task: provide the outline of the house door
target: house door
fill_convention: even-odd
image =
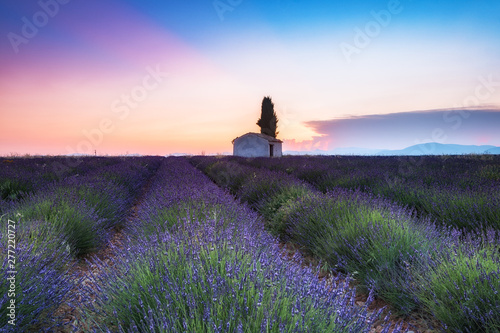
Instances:
[[[269,153],[270,157],[273,157],[274,155],[274,147],[271,143],[269,146]]]

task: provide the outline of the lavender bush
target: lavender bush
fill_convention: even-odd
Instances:
[[[148,157],[143,159],[97,158],[87,158],[70,169],[56,170],[48,166],[58,162],[58,158],[18,159],[0,165],[0,181],[5,180],[29,185],[30,190],[18,192],[22,195],[11,196],[2,201],[1,208],[4,213],[0,220],[0,261],[2,265],[1,279],[7,282],[7,266],[9,262],[6,234],[8,218],[17,221],[15,231],[16,246],[15,251],[15,285],[16,317],[14,326],[7,322],[7,305],[10,301],[9,283],[0,285],[0,331],[12,332],[27,331],[51,331],[62,324],[56,310],[64,303],[70,306],[75,303],[74,294],[69,292],[78,285],[78,280],[69,273],[76,256],[94,251],[105,243],[108,238],[110,228],[120,223],[126,209],[132,204],[133,190],[138,189],[161,162],[159,158]],[[115,180],[110,180],[109,172],[113,173]]]
[[[495,218],[489,220],[481,225],[482,229],[471,233],[449,226],[442,227],[432,223],[433,214],[421,214],[422,210],[409,209],[396,205],[393,201],[378,197],[358,186],[358,191],[344,190],[337,187],[325,195],[315,191],[304,191],[300,197],[292,195],[281,198],[281,192],[275,189],[259,195],[253,207],[265,214],[268,221],[280,224],[280,232],[331,267],[352,273],[363,289],[374,289],[378,297],[385,299],[399,312],[406,313],[417,310],[430,313],[443,322],[444,327],[465,332],[497,330],[499,321],[497,315],[500,303],[495,293],[499,286],[492,282],[498,275],[498,262],[494,254],[498,254],[499,241],[493,229],[486,229]],[[227,168],[236,162],[242,164],[240,169],[252,174],[241,184],[240,189],[258,187],[268,183],[282,183],[291,177],[279,172],[270,173],[265,168],[282,170],[294,175],[292,168],[296,167],[303,171],[315,169],[310,164],[298,165],[287,159],[245,159],[231,157],[217,160],[219,172],[231,173],[223,170],[224,162]],[[453,209],[457,208],[455,187],[442,187],[443,196],[449,195],[455,202]],[[318,181],[327,170],[320,168],[320,172],[310,172]],[[476,210],[483,218],[491,213],[484,207]],[[463,212],[471,212],[472,202],[462,209]],[[308,158],[296,158],[301,163],[309,163]],[[468,182],[464,179],[460,186],[466,186]],[[372,180],[366,183],[376,184],[377,180]],[[205,165],[205,170],[212,170],[209,165]],[[249,167],[258,164],[263,168]],[[273,182],[262,180],[274,178]],[[218,180],[213,174],[211,179]],[[495,294],[487,296],[490,291]],[[456,306],[447,306],[452,303]]]
[[[83,175],[88,173],[105,165],[118,163],[120,160],[116,158],[88,157],[82,158],[41,157],[25,158],[16,158],[0,158],[0,196],[4,199],[12,200],[16,201],[23,198],[28,193],[33,193],[43,188],[49,184],[62,180],[75,175]]]
[[[438,257],[427,267],[427,271],[416,279],[420,286],[417,295],[421,303],[438,319],[445,323],[448,330],[466,332],[498,332],[500,328],[500,255],[499,248],[500,240],[498,234],[490,230],[486,237],[487,241],[481,240],[474,236],[469,236],[464,240],[449,244],[451,248],[442,257]]]
[[[2,264],[0,276],[2,282],[0,286],[0,332],[42,331],[58,325],[58,318],[53,314],[74,286],[73,279],[67,272],[71,266],[70,259],[70,253],[61,244],[65,239],[45,238],[48,234],[55,236],[56,232],[40,227],[41,222],[31,222],[26,224],[22,221],[17,221],[16,228],[15,272],[15,297],[9,297],[10,283],[7,278],[12,276],[6,272],[11,271],[8,267],[8,249],[7,236],[4,232],[7,228],[7,220],[4,216],[0,221],[1,228],[0,233],[0,260]],[[7,322],[12,319],[6,315],[11,312],[7,309],[11,299],[15,299],[16,317],[14,326]],[[28,235],[37,241],[33,245]]]
[[[324,193],[338,187],[352,189],[358,189],[378,195],[382,195],[404,206],[415,208],[420,215],[428,215],[439,223],[454,226],[467,231],[483,231],[489,228],[500,229],[500,157],[493,155],[443,156],[403,157],[348,156],[290,157],[269,160],[261,158],[251,159],[235,158],[231,159],[243,164],[286,172],[312,184]]]
[[[100,169],[96,168],[87,172],[85,176],[76,175],[68,177],[61,181],[46,185],[45,189],[30,195],[11,207],[7,216],[11,218],[19,215],[23,221],[40,220],[45,221],[47,225],[61,233],[74,255],[83,255],[95,251],[108,241],[109,229],[124,222],[125,215],[132,203],[134,197],[137,193],[130,192],[127,188],[137,188],[159,164],[159,160],[150,158],[151,171],[140,164],[149,160],[131,159],[108,165]],[[110,171],[114,173],[116,179],[121,179],[119,184],[108,177]]]
[[[345,286],[336,285],[331,293],[324,283],[320,283],[310,270],[288,265],[281,261],[278,246],[270,247],[263,245],[273,240],[255,236],[255,232],[247,230],[236,232],[229,227],[214,235],[213,231],[221,229],[214,220],[201,222],[190,220],[188,229],[174,230],[174,234],[166,234],[155,242],[148,241],[146,250],[143,246],[133,250],[134,256],[127,256],[128,263],[121,263],[125,270],[114,276],[108,276],[115,282],[103,293],[106,297],[101,309],[102,318],[108,318],[107,328],[112,327],[122,331],[155,332],[189,331],[198,332],[236,332],[240,331],[299,332],[363,332],[378,314],[367,315],[366,309],[352,306],[354,293]]]
[[[67,195],[64,198],[56,196],[46,192],[25,202],[11,213],[7,216],[20,216],[21,220],[28,224],[32,221],[43,221],[44,223],[38,225],[38,229],[51,229],[56,231],[52,234],[56,237],[62,236],[64,243],[60,245],[69,246],[72,254],[76,256],[86,254],[94,251],[106,241],[105,225],[105,221],[98,216],[94,210],[76,197]]]
[[[435,255],[440,254],[435,250],[441,243],[441,233],[430,223],[414,223],[407,211],[384,200],[377,200],[364,193],[339,190],[324,197],[318,197],[300,202],[288,216],[290,226],[288,230],[291,240],[304,247],[323,260],[331,267],[352,273],[364,291],[374,289],[378,297],[388,302],[401,314],[407,314],[419,307],[419,303],[414,291],[413,275],[420,270],[422,265],[427,265],[426,261],[431,252]]]
[[[119,270],[102,276],[103,291],[97,303],[90,307],[88,321],[101,331],[138,332],[164,332],[185,331],[208,332],[326,332],[367,332],[372,322],[378,317],[378,313],[369,314],[367,308],[354,305],[354,291],[347,288],[347,283],[330,285],[319,283],[312,270],[282,260],[277,242],[264,231],[259,217],[245,206],[239,204],[227,193],[218,188],[183,159],[168,158],[162,165],[152,186],[140,206],[136,224],[127,230],[133,233],[124,253],[120,255],[115,264]],[[168,226],[163,226],[156,210],[170,209]],[[180,214],[175,221],[175,211]],[[149,232],[151,227],[158,232]]]

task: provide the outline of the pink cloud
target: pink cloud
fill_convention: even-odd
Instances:
[[[296,141],[295,139],[284,139],[283,150],[294,151],[306,151],[323,150],[327,150],[331,147],[333,140],[328,137],[324,137],[316,136],[311,140]]]

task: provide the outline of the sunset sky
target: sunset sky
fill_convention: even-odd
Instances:
[[[463,1],[407,0],[376,1],[226,0],[157,1],[147,0],[64,0],[16,1],[0,0],[0,155],[19,154],[70,154],[75,153],[122,154],[131,153],[164,155],[172,153],[211,154],[232,151],[231,139],[248,132],[257,132],[262,98],[271,95],[279,120],[279,138],[285,141],[285,150],[331,149],[345,147],[400,149],[416,143],[434,141],[445,143],[500,145],[500,0]],[[441,130],[443,135],[433,135],[435,129]]]

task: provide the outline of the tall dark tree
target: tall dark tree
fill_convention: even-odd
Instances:
[[[272,101],[271,97],[268,96],[263,98],[261,110],[261,116],[257,123],[257,124],[261,129],[261,133],[271,136],[275,138],[279,132],[277,132],[277,128],[278,120],[277,116],[274,110],[274,105]]]

